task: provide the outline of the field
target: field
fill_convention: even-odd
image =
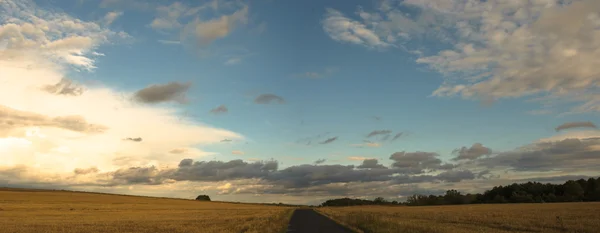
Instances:
[[[224,203],[174,199],[87,193],[76,192],[9,189],[0,189],[0,232],[140,232],[258,232],[262,233],[279,232],[285,232],[293,208],[263,205]]]
[[[563,232],[596,233],[600,232],[600,203],[566,203],[544,204],[518,204],[439,206],[393,207],[370,206],[340,207],[324,207],[316,210],[347,226],[363,232],[375,232],[429,233],[504,232]]]

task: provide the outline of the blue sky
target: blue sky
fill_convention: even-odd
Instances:
[[[109,136],[85,136],[87,145],[112,144],[115,148],[101,152],[113,156],[103,165],[93,165],[90,161],[63,168],[70,171],[79,166],[96,167],[103,172],[118,169],[114,159],[126,157],[136,162],[122,166],[176,166],[182,159],[226,161],[239,159],[249,162],[274,159],[282,169],[326,159],[321,165],[360,165],[364,159],[377,159],[383,165],[393,167],[390,156],[397,152],[431,152],[444,162],[452,163],[462,147],[469,148],[479,143],[492,152],[480,155],[490,159],[519,151],[521,147],[536,147],[540,141],[559,141],[569,137],[584,141],[599,134],[592,121],[597,118],[600,107],[597,91],[600,72],[594,62],[597,39],[581,40],[576,38],[595,35],[600,27],[597,13],[584,10],[600,8],[594,1],[575,1],[565,5],[507,4],[491,1],[467,5],[462,0],[444,1],[252,1],[128,1],[116,0],[88,1],[10,0],[1,4],[7,16],[0,18],[6,33],[10,24],[16,24],[18,34],[0,33],[5,59],[11,51],[30,51],[32,56],[9,61],[24,64],[42,60],[55,75],[44,82],[49,84],[65,77],[80,86],[111,96],[112,102],[101,100],[101,93],[56,98],[56,107],[59,102],[73,107],[56,112],[29,102],[1,104],[14,109],[55,117],[59,115],[80,115],[105,125]],[[153,93],[158,101],[144,100],[139,93],[153,85],[165,86],[170,82],[181,86],[175,94],[184,95],[185,101],[173,100],[164,89]],[[42,30],[44,40],[24,29],[27,22],[65,31]],[[60,46],[50,43],[75,36],[92,41]],[[585,29],[570,32],[552,24],[578,22]],[[265,93],[274,95],[284,101],[256,104],[257,98]],[[9,79],[34,72],[16,69],[5,72]],[[54,145],[75,151],[78,146],[60,146],[62,133],[45,138],[55,138]],[[40,47],[17,46],[10,36],[28,41]],[[559,175],[595,175],[586,171],[571,173],[565,167]],[[141,137],[141,143],[123,144],[121,138]],[[71,55],[92,60],[84,64],[69,59]],[[506,15],[499,10],[484,15],[487,6],[505,9]],[[223,105],[228,110],[217,115],[211,110]],[[566,123],[575,123],[558,133],[554,128]],[[380,140],[387,133],[389,138],[399,133],[403,135],[396,140]],[[373,131],[387,131],[383,136],[367,137]],[[166,153],[175,148],[195,153]],[[28,4],[39,12],[17,9]],[[94,105],[107,106],[107,111],[94,110]],[[6,68],[18,66],[4,59]],[[457,166],[474,169],[459,161]],[[579,21],[578,14],[590,16]],[[159,140],[160,146],[147,147]],[[584,150],[596,150],[593,144]],[[64,48],[47,51],[41,48]],[[84,98],[98,103],[85,103]],[[76,26],[67,26],[69,19]],[[30,162],[40,158],[32,155]]]

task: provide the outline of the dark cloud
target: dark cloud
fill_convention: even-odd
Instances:
[[[74,169],[74,173],[77,175],[84,175],[88,174],[97,173],[99,172],[99,169],[95,167],[91,167],[89,168],[78,168]]]
[[[325,136],[329,134],[329,132],[324,132],[326,133],[317,134],[319,135],[303,138],[297,140],[296,143],[299,143],[307,145],[311,145],[313,141],[318,141],[322,139]]]
[[[179,163],[178,167],[187,167],[193,165],[193,162],[195,162],[191,159],[184,159]]]
[[[367,135],[367,137],[371,137],[381,135],[388,135],[393,131],[389,130],[375,130],[373,131]]]
[[[593,123],[589,121],[585,122],[571,122],[565,123],[555,128],[555,129],[557,132],[562,130],[574,128],[597,128],[597,126]]]
[[[477,164],[490,168],[504,167],[519,171],[548,171],[555,170],[566,171],[568,170],[575,171],[583,169],[592,169],[600,167],[600,138],[579,139],[571,138],[553,142],[543,142],[537,143],[512,151],[500,153],[494,156],[487,158],[479,159]]]
[[[166,183],[169,176],[165,174],[169,171],[162,171],[157,168],[153,166],[151,167],[132,167],[124,169],[120,169],[116,171],[111,173],[112,179],[110,185],[125,185],[138,184],[157,185]]]
[[[184,148],[176,148],[171,150],[170,149],[169,153],[174,154],[182,154],[186,152],[188,150]]]
[[[140,137],[135,138],[127,137],[129,138],[125,138],[124,140],[136,142],[141,142],[142,140],[142,138]]]
[[[225,105],[221,105],[217,107],[209,111],[213,114],[223,114],[228,112],[228,108]]]
[[[257,104],[272,104],[270,103],[284,104],[285,102],[285,101],[282,97],[272,94],[262,94],[258,96],[257,96],[254,101]]]
[[[371,118],[376,121],[381,121],[382,119],[382,117],[378,116],[372,116]]]
[[[326,159],[319,159],[314,162],[314,163],[318,165],[318,164],[322,164],[326,162]]]
[[[484,146],[480,143],[474,143],[470,148],[464,147],[455,150],[452,152],[458,156],[453,159],[454,160],[473,160],[481,157],[485,155],[491,155],[492,151],[491,149]]]
[[[43,90],[49,93],[59,95],[63,95],[78,96],[82,94],[83,94],[84,90],[83,88],[73,83],[70,79],[64,78],[56,84],[43,86],[42,89]]]
[[[364,159],[361,165],[357,166],[357,168],[362,169],[387,169],[387,167],[386,167],[381,164],[379,164],[377,159]]]
[[[337,135],[336,137],[334,137],[324,140],[326,141],[319,142],[319,144],[328,144],[333,142],[337,140],[338,139]]]
[[[475,175],[473,172],[466,170],[449,170],[451,171],[446,171],[439,174],[435,176],[437,180],[439,180],[447,182],[459,182],[463,180],[470,180],[475,179]]]
[[[183,103],[187,102],[186,96],[186,92],[188,91],[192,84],[188,82],[188,83],[171,82],[166,84],[157,84],[151,85],[138,91],[134,95],[134,99],[139,102],[152,104],[171,101],[179,103]]]
[[[295,188],[308,187],[316,185],[345,182],[360,182],[383,181],[389,180],[394,171],[387,169],[364,169],[358,170],[352,165],[299,165],[286,168],[277,172],[272,173],[264,179],[266,180],[281,185],[287,188]]]
[[[4,128],[15,128],[31,126],[48,127],[53,127],[60,128],[83,133],[101,133],[108,129],[106,126],[88,123],[82,116],[61,116],[53,118],[39,114],[30,112],[22,111],[3,106],[0,105],[0,125]]]
[[[169,172],[169,178],[180,181],[182,180],[193,181],[217,181],[254,178],[262,178],[277,170],[278,166],[277,161],[260,161],[252,163],[248,163],[241,160],[233,160],[228,162],[216,161],[208,161],[210,162],[200,161],[192,162],[188,159],[180,162],[179,167],[175,170]]]
[[[442,161],[438,157],[440,156],[436,153],[426,152],[419,152],[397,152],[391,155],[389,158],[395,162],[391,166],[395,168],[401,169],[407,173],[413,173],[418,174],[426,171],[447,170],[454,168],[454,165],[450,164],[442,164]]]
[[[394,141],[398,139],[403,136],[404,133],[402,132],[400,132],[396,134],[392,139],[392,141]]]
[[[232,142],[232,140],[230,139],[224,139],[219,142]]]

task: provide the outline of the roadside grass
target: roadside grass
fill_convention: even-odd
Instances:
[[[316,210],[342,224],[363,233],[390,233],[394,232],[411,233],[430,233],[505,232],[592,233],[600,233],[600,203],[554,203],[550,204],[497,204],[475,205],[437,206],[419,206],[415,207],[399,206],[395,207],[383,206],[324,207],[318,208]]]
[[[0,232],[64,232],[69,233],[78,232],[205,232],[209,233],[216,232],[278,233],[285,232],[290,218],[294,208],[268,205],[228,203],[218,202],[207,202],[191,200],[113,195],[106,194],[52,191],[39,191],[31,192],[20,190],[0,190]]]

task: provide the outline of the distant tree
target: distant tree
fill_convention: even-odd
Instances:
[[[575,181],[569,180],[564,184],[565,194],[566,201],[578,201],[582,200],[584,194],[584,190],[581,186],[580,183]]]
[[[378,197],[374,199],[374,203],[378,204],[382,204],[386,202],[384,198],[382,197]]]
[[[210,197],[207,195],[200,195],[198,196],[197,196],[195,200],[204,201],[211,201]]]

